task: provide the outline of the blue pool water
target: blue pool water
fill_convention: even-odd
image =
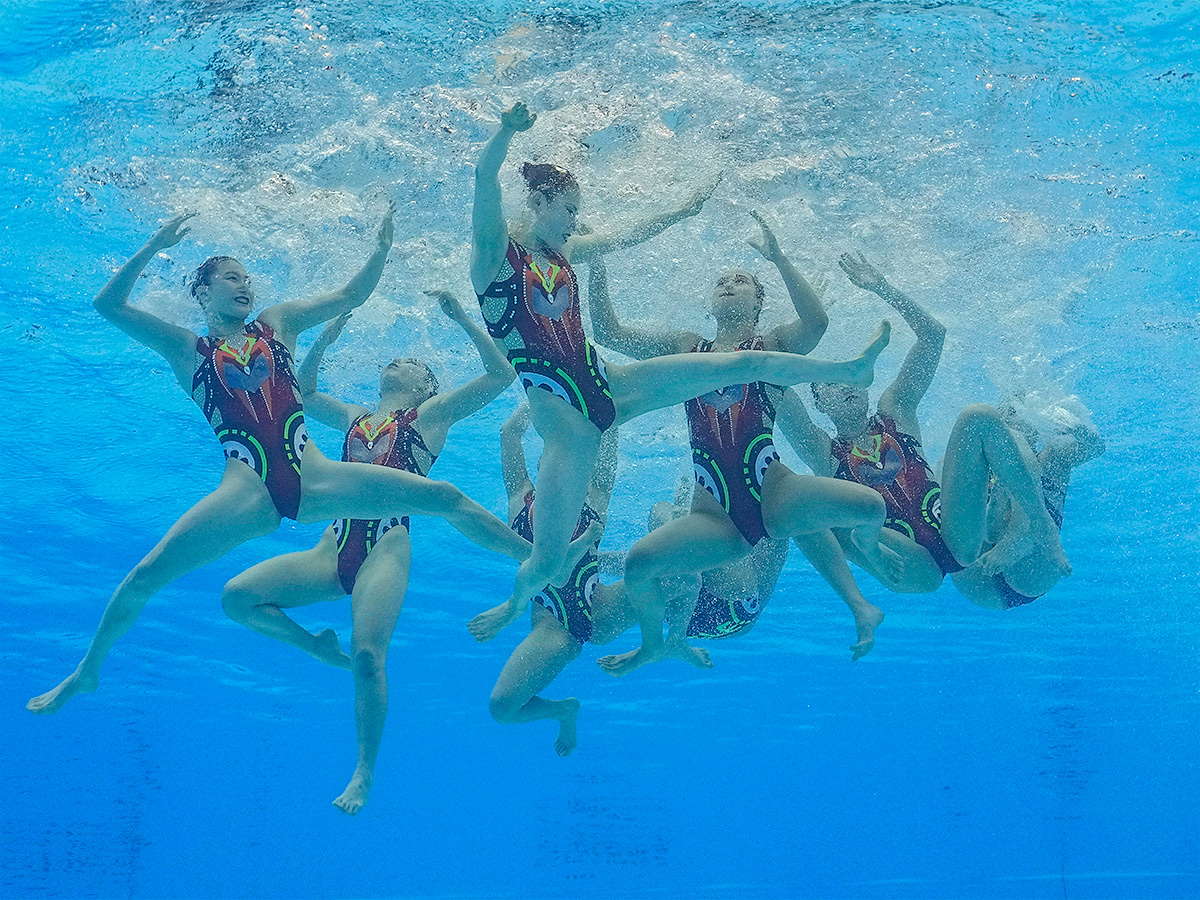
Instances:
[[[974,897],[1194,897],[1200,895],[1200,554],[1195,447],[1200,435],[1198,384],[1200,5],[1194,2],[765,3],[330,3],[0,1],[0,335],[4,516],[1,521],[0,897]],[[291,524],[163,590],[108,660],[100,689],[50,718],[27,714],[24,701],[56,684],[79,660],[112,587],[221,471],[212,432],[157,358],[98,319],[89,298],[169,212],[197,210],[193,236],[150,266],[137,297],[160,314],[197,327],[182,281],[203,257],[222,251],[246,260],[267,303],[338,285],[357,267],[388,197],[400,204],[396,246],[382,284],[328,359],[326,387],[345,398],[370,402],[381,358],[420,354],[451,384],[470,378],[464,343],[419,291],[444,284],[466,298],[470,167],[501,106],[518,98],[542,113],[509,158],[548,157],[580,172],[588,220],[606,227],[637,221],[721,171],[725,179],[702,215],[611,261],[614,297],[628,317],[708,331],[703,303],[722,268],[747,264],[767,280],[769,322],[784,316],[783,287],[747,245],[750,207],[764,211],[802,271],[828,276],[832,326],[819,351],[830,358],[859,344],[885,310],[837,271],[837,254],[859,248],[950,328],[943,365],[921,412],[935,458],[961,406],[1023,391],[1048,420],[1084,401],[1107,441],[1108,455],[1075,473],[1063,537],[1076,572],[1039,603],[1000,615],[971,606],[947,584],[933,596],[892,596],[863,576],[865,594],[889,613],[873,653],[851,664],[849,617],[795,553],[758,629],[714,646],[711,674],[668,663],[615,682],[593,665],[590,647],[547,693],[582,698],[579,750],[558,759],[550,723],[502,728],[487,716],[486,695],[524,624],[479,647],[462,626],[511,585],[512,565],[475,550],[439,521],[415,523],[413,581],[390,654],[391,710],[370,804],[353,820],[330,806],[354,767],[351,679],[223,618],[219,585],[257,560],[313,544],[321,528]],[[649,502],[667,498],[686,459],[686,432],[675,410],[624,427],[620,476],[605,547],[624,548],[641,535]],[[515,389],[452,433],[439,473],[500,514],[496,429],[518,401]],[[297,618],[349,635],[348,603],[305,608]],[[879,370],[885,385],[912,337],[900,326]],[[339,436],[314,425],[315,439],[331,453]]]

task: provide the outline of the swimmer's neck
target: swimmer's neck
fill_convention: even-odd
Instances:
[[[247,317],[234,317],[218,315],[209,315],[207,323],[208,337],[223,339],[242,331],[246,325]]]
[[[532,254],[548,257],[564,257],[566,253],[566,244],[555,247],[552,241],[548,241],[538,234],[534,225],[528,224],[517,232],[513,237]]]
[[[391,391],[381,396],[378,412],[384,412],[389,413],[396,410],[406,410],[419,407],[423,399],[414,391]]]
[[[852,422],[847,422],[835,423],[836,440],[856,443],[868,434],[869,418],[865,418]]]
[[[756,323],[749,320],[741,320],[733,322],[719,322],[713,344],[718,347],[732,347],[751,340],[759,336]]]

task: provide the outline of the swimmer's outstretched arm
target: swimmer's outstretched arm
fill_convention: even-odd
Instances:
[[[691,194],[683,204],[641,222],[626,231],[617,234],[583,233],[571,236],[567,245],[567,257],[576,261],[588,260],[598,254],[602,255],[634,246],[655,237],[673,225],[698,214],[719,184],[722,176],[718,175],[715,179]]]
[[[422,403],[418,412],[425,422],[424,428],[427,440],[444,442],[446,432],[454,423],[477,412],[492,402],[515,379],[515,372],[495,342],[485,330],[471,318],[454,295],[444,290],[425,292],[437,300],[443,313],[463,328],[477,349],[486,370],[485,374],[456,389],[437,394]]]
[[[504,259],[508,243],[508,227],[503,215],[501,188],[499,174],[513,137],[517,132],[528,130],[535,123],[536,115],[530,112],[524,103],[518,102],[501,115],[500,127],[485,145],[475,170],[475,188],[472,215],[472,252],[470,268],[471,279],[477,293],[482,294],[492,282]]]
[[[380,280],[394,237],[395,203],[391,202],[377,230],[375,248],[362,269],[343,287],[337,290],[301,300],[284,302],[268,308],[259,319],[271,324],[277,323],[286,344],[293,347],[297,334],[358,308],[367,300]]]
[[[775,424],[813,473],[820,476],[832,476],[831,440],[828,433],[813,423],[802,400],[794,389],[788,388],[777,403]]]
[[[777,267],[788,291],[797,315],[794,321],[776,327],[767,334],[763,349],[784,351],[806,354],[816,347],[827,329],[829,320],[819,296],[782,251],[775,236],[763,218],[755,211],[751,210],[750,214],[762,227],[762,236],[757,240],[752,239],[748,242],[766,259]]]
[[[916,428],[916,408],[930,386],[940,360],[946,332],[944,325],[925,309],[889,284],[860,251],[857,255],[843,254],[838,264],[856,286],[874,293],[899,312],[916,335],[917,341],[906,357],[896,378],[880,398],[878,409],[902,422],[905,418]]]
[[[357,418],[370,411],[363,406],[346,403],[328,394],[318,391],[318,375],[325,351],[339,336],[352,314],[345,313],[329,323],[317,338],[297,370],[297,378],[306,414],[340,431],[346,431]]]
[[[130,295],[141,273],[156,254],[178,243],[190,230],[183,224],[194,214],[183,214],[168,220],[129,261],[120,268],[94,298],[93,305],[102,316],[132,338],[157,352],[168,361],[180,385],[190,392],[194,372],[197,334],[129,304]]]
[[[654,332],[639,326],[630,326],[619,321],[608,288],[606,268],[602,256],[597,255],[590,259],[590,269],[588,299],[594,339],[597,343],[639,360],[676,353],[685,352],[695,345],[699,337],[691,332],[675,331]]]

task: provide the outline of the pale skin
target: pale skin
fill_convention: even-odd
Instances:
[[[130,628],[152,595],[175,579],[218,559],[238,545],[274,531],[282,519],[260,477],[245,463],[229,458],[217,489],[188,510],[127,576],[110,599],[89,649],[75,670],[53,690],[29,700],[28,709],[38,713],[55,712],[76,695],[96,688],[102,663],[117,640]],[[342,518],[370,519],[404,515],[437,515],[482,546],[524,561],[531,546],[450,484],[379,466],[355,465],[328,460],[310,440],[301,461],[298,521],[311,522]],[[129,298],[141,272],[156,254],[175,245],[187,235],[189,214],[170,219],[104,286],[93,303],[99,313],[131,337],[154,350],[167,360],[180,386],[190,395],[198,361],[196,333],[130,305]],[[362,269],[341,289],[303,300],[280,303],[263,310],[257,319],[275,330],[276,338],[293,353],[298,333],[353,310],[365,302],[379,281],[393,238],[394,207],[389,207],[376,235],[373,251]],[[196,290],[212,337],[229,337],[241,333],[254,306],[254,291],[245,269],[235,260],[224,260]]]
[[[333,804],[351,816],[358,812],[368,799],[387,712],[386,652],[404,601],[411,559],[411,543],[404,527],[391,527],[371,550],[355,578],[351,597],[353,626],[350,656],[343,653],[332,630],[312,634],[289,617],[283,610],[342,597],[346,593],[338,574],[338,550],[332,525],[314,548],[269,559],[228,581],[221,601],[229,617],[263,634],[292,645],[325,662],[353,671],[355,682],[355,710],[358,756],[350,782]],[[487,373],[454,390],[434,394],[429,370],[414,359],[393,359],[381,373],[380,399],[376,412],[417,409],[413,426],[433,456],[442,453],[450,427],[493,401],[513,381],[513,371],[485,330],[472,320],[455,297],[446,291],[429,292],[446,316],[463,328],[479,353]],[[317,373],[327,348],[336,341],[350,317],[348,312],[327,325],[296,372],[307,414],[345,433],[358,418],[373,411],[317,390]]]
[[[781,385],[817,380],[869,385],[875,360],[887,342],[889,331],[886,321],[862,355],[851,361],[834,363],[780,352],[666,356],[625,366],[608,365],[607,373],[618,425],[650,411],[677,404],[730,383],[764,380]],[[548,392],[535,390],[528,393],[532,423],[546,444],[539,468],[541,505],[531,558],[519,568],[510,605],[510,622],[520,615],[530,599],[563,567],[569,535],[581,509],[600,442],[600,430],[569,404]],[[504,113],[499,128],[484,148],[476,168],[471,276],[477,294],[483,294],[497,277],[505,260],[510,232],[503,215],[499,172],[514,134],[531,128],[536,117],[520,102]],[[571,258],[596,257],[601,251],[626,247],[650,237],[699,208],[699,201],[619,238],[578,233],[579,190],[571,188],[549,195],[541,191],[530,192],[528,200],[533,216],[529,232],[519,237],[539,267],[549,267],[552,253]]]
[[[557,720],[560,728],[553,744],[559,756],[568,756],[577,747],[577,720],[580,704],[574,696],[556,701],[539,695],[580,654],[582,646],[548,610],[535,603],[531,633],[520,643],[502,669],[489,699],[489,712],[500,724],[519,724],[546,719]],[[524,498],[534,487],[528,472],[521,438],[530,425],[528,406],[523,404],[501,429],[501,456],[506,489],[509,499],[509,521],[513,521],[524,506]],[[610,429],[602,440],[597,465],[588,490],[587,503],[604,520],[615,480],[616,460],[616,429]],[[614,620],[621,617],[621,591],[600,584],[593,595],[592,611],[593,625],[602,634],[616,626],[623,630],[633,618],[625,614],[626,624],[620,625]],[[469,625],[472,634],[480,641],[489,640],[507,620],[507,602],[476,617]],[[534,522],[540,513],[539,499],[534,506]],[[603,529],[596,529],[592,542],[598,542]]]
[[[1050,590],[1062,576],[1047,558],[1045,549],[1033,539],[1028,518],[1003,487],[995,487],[989,500],[985,483],[983,502],[986,508],[984,520],[973,519],[972,523],[979,528],[979,546],[976,558],[962,570],[950,576],[962,595],[987,609],[1006,609],[1008,600],[997,587],[996,576],[1001,575],[1012,589],[1028,597],[1038,597]],[[994,412],[1008,428],[1021,452],[1038,474],[1040,484],[1060,499],[1065,499],[1073,469],[1104,452],[1104,442],[1093,427],[1081,425],[1050,437],[1040,452],[1034,452],[1031,445],[1037,436],[1027,424],[1017,419],[1011,409],[1002,408]],[[979,485],[956,489],[963,492]],[[980,501],[977,492],[972,499]]]
[[[829,528],[848,529],[857,545],[883,568],[900,566],[898,558],[879,543],[886,508],[878,495],[870,489],[831,479],[797,475],[776,459],[767,466],[761,491],[763,520],[769,539],[796,541],[849,606],[855,619],[857,639],[851,650],[856,660],[872,648],[875,630],[884,615],[861,595]],[[625,585],[632,604],[639,612],[643,645],[628,653],[603,657],[598,663],[613,675],[621,675],[668,656],[686,658],[696,652],[684,644],[684,629],[672,626],[663,640],[669,580],[733,563],[748,556],[753,548],[715,498],[705,490],[694,491],[691,512],[663,524],[633,546],[626,561]],[[758,338],[766,350],[799,355],[813,350],[829,323],[818,295],[787,258],[767,222],[758,213],[751,213],[761,230],[749,243],[778,269],[795,310],[795,318],[762,334],[757,329],[763,301],[761,286],[751,274],[742,270],[727,271],[716,283],[710,308],[718,326],[712,348],[727,352]],[[620,322],[603,282],[603,270],[593,264],[593,281],[589,294],[595,334],[599,342],[638,359],[689,351],[700,343],[701,335],[686,331],[652,331]]]
[[[1029,534],[1042,550],[1041,577],[1055,580],[1071,572],[1057,530],[1043,503],[1036,462],[1002,421],[995,409],[979,405],[964,409],[952,432],[943,466],[940,534],[958,563],[970,566],[981,554],[986,508],[984,488],[993,473],[1028,521]],[[893,287],[861,254],[844,254],[838,262],[853,284],[878,296],[900,313],[917,337],[898,374],[880,398],[876,411],[895,420],[898,430],[922,441],[917,408],[931,383],[941,357],[946,328],[925,309]],[[841,542],[849,557],[893,591],[920,594],[938,589],[944,574],[927,549],[901,533],[885,528],[881,539],[905,561],[900,577],[879,567],[842,534]],[[802,401],[789,390],[778,408],[777,423],[804,460],[818,476],[835,474],[831,436],[812,422]],[[815,405],[834,422],[837,438],[866,447],[870,439],[867,391],[847,386],[821,384],[814,387]],[[1002,550],[1016,549],[1011,543]]]

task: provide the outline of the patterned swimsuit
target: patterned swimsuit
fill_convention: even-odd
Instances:
[[[417,408],[364,414],[353,422],[346,434],[343,446],[343,461],[381,465],[425,476],[438,456],[429,450],[416,426]],[[333,526],[338,549],[338,575],[346,594],[352,593],[359,570],[374,547],[385,534],[394,527],[410,528],[408,516],[399,518],[367,520],[345,519],[336,521]]]
[[[616,414],[603,361],[583,331],[576,275],[565,258],[554,253],[544,273],[524,247],[510,239],[504,262],[494,282],[477,298],[490,335],[501,343],[526,392],[540,388],[564,400],[604,432],[614,423]]]
[[[593,629],[592,598],[599,579],[599,561],[596,553],[597,541],[578,562],[565,584],[558,586],[548,585],[534,597],[533,601],[549,611],[577,642],[584,644],[591,639]],[[533,528],[533,512],[535,492],[531,490],[524,496],[524,505],[514,518],[511,527],[518,534],[532,543],[534,539]],[[585,502],[571,540],[578,539],[592,523],[599,520],[598,514]]]
[[[961,571],[963,567],[954,557],[941,536],[940,509],[941,489],[921,451],[921,445],[915,438],[898,430],[894,419],[878,413],[868,421],[866,450],[856,447],[853,441],[837,440],[832,442],[831,453],[837,464],[835,477],[871,487],[881,494],[886,504],[885,526],[907,536],[926,549],[944,574]]]
[[[755,546],[766,534],[761,507],[761,491],[766,472],[771,463],[779,459],[773,440],[775,407],[767,391],[778,390],[762,381],[721,388],[687,402],[686,410],[691,440],[695,478],[698,485],[710,493],[723,508],[748,543]],[[736,350],[761,350],[763,345],[761,337],[737,344]],[[701,339],[691,352],[712,352],[712,342]]]
[[[254,470],[263,482],[280,516],[296,519],[301,497],[301,459],[308,439],[299,387],[294,374],[291,353],[268,326],[256,320],[245,325],[240,334],[224,338],[200,337],[196,342],[198,361],[193,377],[192,396],[212,426],[226,457],[241,461]]]

